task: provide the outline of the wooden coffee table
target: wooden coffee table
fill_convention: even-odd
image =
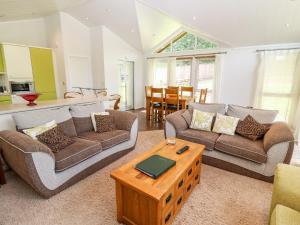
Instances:
[[[118,222],[130,225],[164,225],[171,224],[173,220],[192,191],[195,186],[200,182],[201,162],[202,156],[205,146],[178,139],[176,139],[176,145],[168,145],[163,141],[150,150],[112,172],[111,177],[115,179],[116,187],[117,217]],[[155,180],[135,169],[134,166],[139,162],[154,154],[157,154],[176,161],[176,165]],[[187,145],[191,148],[179,156],[176,151]]]

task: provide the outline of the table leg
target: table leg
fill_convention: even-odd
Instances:
[[[186,109],[186,101],[182,101],[182,109]]]
[[[150,120],[150,99],[148,98],[146,98],[146,119],[149,120]]]

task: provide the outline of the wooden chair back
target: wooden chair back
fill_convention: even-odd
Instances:
[[[179,90],[179,87],[177,86],[168,86],[168,89],[175,89]]]
[[[64,99],[73,98],[78,98],[83,97],[83,94],[79,92],[71,91],[69,92],[65,92],[64,95]]]
[[[145,86],[145,96],[147,97],[151,97],[151,92],[152,86]]]
[[[164,100],[164,89],[162,88],[153,88],[152,86],[151,91],[151,102],[154,103],[159,103],[163,104]]]
[[[167,105],[176,105],[178,110],[179,108],[179,91],[178,89],[168,88],[166,89],[165,90],[165,103],[167,108]]]
[[[114,110],[118,110],[121,108],[119,106],[121,98],[121,95],[115,94],[111,96],[115,96],[116,98],[114,105]]]
[[[183,96],[187,96],[184,94],[188,93],[190,94],[188,96],[192,98],[194,97],[194,88],[192,86],[186,87],[182,86],[181,89],[180,94],[181,98]]]
[[[201,89],[200,92],[199,103],[205,103],[206,102],[206,98],[208,89],[207,88],[205,89]]]

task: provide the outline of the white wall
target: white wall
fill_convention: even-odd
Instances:
[[[6,42],[18,44],[29,45],[36,46],[47,47],[46,34],[46,29],[43,17],[38,19],[20,20],[16,21],[2,22],[0,24],[0,42]]]
[[[119,88],[117,80],[118,80],[117,64],[120,59],[134,62],[134,108],[140,108],[144,106],[144,86],[143,63],[144,63],[143,58],[144,58],[142,52],[137,50],[128,44],[124,41],[118,36],[108,29],[102,25],[103,43],[104,69],[105,79],[105,87],[112,93],[118,93]]]
[[[68,14],[64,13],[60,13],[62,36],[64,51],[65,66],[66,74],[67,90],[72,90],[72,87],[77,86],[92,88],[93,86],[93,80],[91,60],[90,29],[79,21]],[[81,71],[78,74],[73,68],[79,69],[76,71]]]
[[[91,41],[91,48],[92,66],[93,76],[94,88],[105,88],[105,83],[104,66],[104,62],[103,41],[103,36],[102,27],[97,26],[90,29]]]
[[[45,17],[47,44],[48,46],[53,49],[54,60],[55,66],[55,73],[56,89],[58,98],[63,98],[63,95],[66,90],[66,79],[65,70],[64,53],[64,49],[62,37],[61,22],[59,13],[56,13],[49,16]]]

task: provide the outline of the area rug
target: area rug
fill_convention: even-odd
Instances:
[[[36,193],[16,175],[12,172],[8,172],[7,184],[0,188],[0,224],[5,225],[117,225],[116,218],[116,214],[114,182],[110,177],[110,171],[127,162],[137,155],[145,151],[164,139],[163,131],[145,131],[139,133],[138,141],[135,150],[108,166],[90,176],[55,196],[47,200],[43,199]],[[201,184],[196,187],[183,207],[174,222],[173,225],[260,225],[267,224],[269,207],[271,198],[272,185],[268,183],[232,173],[209,166],[203,165]]]

